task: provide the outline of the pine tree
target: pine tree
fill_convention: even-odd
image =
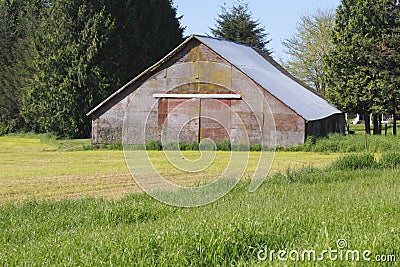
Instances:
[[[248,4],[236,4],[238,5],[233,5],[231,9],[226,9],[226,7],[222,7],[222,13],[218,15],[218,19],[216,19],[216,24],[214,29],[210,28],[211,32],[215,37],[220,38],[227,40],[233,41],[244,44],[263,50],[269,54],[273,53],[265,47],[271,40],[266,39],[268,35],[263,27],[260,26],[260,22],[257,20],[253,20]]]
[[[93,99],[98,99],[107,87],[107,82],[101,72],[98,57],[104,44],[108,40],[113,24],[110,17],[105,11],[101,3],[96,4],[92,1],[83,2],[76,0],[53,1],[47,9],[47,13],[36,33],[35,40],[35,55],[33,64],[37,70],[31,86],[24,97],[24,103],[22,111],[24,117],[34,130],[41,132],[51,132],[63,137],[76,137],[88,135],[89,123],[84,114],[91,104],[94,104]]]
[[[43,6],[43,1],[33,1],[15,0],[13,1],[0,1],[0,134],[7,133],[15,131],[26,130],[26,126],[23,118],[20,113],[21,105],[21,99],[35,70],[31,66],[32,52],[31,33],[35,31],[38,25]]]
[[[111,84],[109,93],[113,92],[141,72],[164,56],[183,41],[183,32],[184,28],[181,27],[176,11],[171,0],[151,0],[141,1],[119,0],[106,0],[106,10],[112,17],[115,22],[115,27],[111,34],[109,41],[104,45],[103,54],[104,60],[109,63],[103,68],[105,72],[110,79]]]
[[[45,15],[34,37],[34,51],[33,66],[37,70],[30,86],[23,98],[22,113],[26,122],[37,132],[51,132],[62,137],[88,137],[90,132],[90,119],[85,114],[110,94],[162,56],[180,42],[182,38],[182,30],[171,2],[167,0],[132,1],[126,0],[91,0],[87,1],[71,0],[53,0],[47,7]]]

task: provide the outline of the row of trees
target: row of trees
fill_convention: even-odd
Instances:
[[[366,132],[370,132],[369,114],[373,114],[374,134],[379,134],[379,114],[392,114],[394,118],[393,134],[396,134],[396,112],[399,106],[400,74],[400,2],[396,0],[343,0],[337,11],[334,29],[331,40],[332,47],[325,58],[325,67],[327,71],[325,78],[328,85],[326,96],[333,103],[340,108],[348,112],[365,114]]]
[[[90,120],[85,115],[90,109],[149,65],[153,63],[182,41],[182,29],[171,0],[132,1],[128,0],[54,0],[50,2],[39,0],[30,1],[20,0],[0,0],[0,131],[7,132],[19,130],[31,130],[39,132],[51,132],[64,137],[81,137],[88,136],[90,131]]]
[[[107,96],[182,41],[182,29],[171,0],[132,1],[128,0],[91,0],[83,2],[76,0],[56,0],[49,2],[42,0],[0,0],[0,133],[21,130],[32,130],[40,132],[52,132],[60,136],[79,137],[88,136],[90,122],[85,113]],[[319,11],[314,15],[302,17],[295,36],[282,42],[290,58],[284,64],[290,72],[313,87],[339,108],[346,112],[365,114],[367,119],[373,113],[375,134],[378,127],[378,115],[383,113],[396,115],[399,107],[400,85],[400,0],[343,0],[336,11]],[[215,28],[210,29],[214,36],[243,43],[261,49],[270,54],[268,34],[258,20],[253,19],[247,4],[240,2],[229,9],[224,8],[216,20]],[[366,129],[368,133],[370,123],[366,119]]]
[[[319,11],[315,15],[302,17],[301,21],[298,25],[298,31],[295,36],[282,42],[291,58],[285,64],[289,71],[312,86],[332,103],[345,112],[363,114],[365,118],[366,133],[370,133],[370,114],[372,114],[374,127],[374,134],[380,134],[380,114],[392,114],[394,119],[393,133],[396,134],[396,115],[399,108],[400,72],[400,2],[396,0],[343,0],[335,13],[328,11]]]

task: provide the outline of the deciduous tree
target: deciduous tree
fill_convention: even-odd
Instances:
[[[323,95],[325,94],[326,87],[324,79],[325,73],[323,66],[323,59],[329,50],[330,48],[330,38],[334,23],[334,12],[326,10],[326,11],[319,10],[314,14],[301,17],[297,25],[297,31],[292,38],[283,40],[282,45],[286,48],[286,52],[289,56],[289,59],[284,64],[285,68],[292,74],[299,79],[305,82]]]
[[[337,11],[335,25],[332,37],[332,49],[325,58],[327,74],[326,78],[328,83],[327,96],[329,100],[347,112],[364,113],[366,118],[365,123],[368,134],[370,130],[369,114],[379,114],[388,109],[388,103],[396,101],[397,97],[395,81],[391,72],[397,63],[394,58],[398,57],[398,48],[395,47],[397,35],[393,32],[398,26],[398,12],[399,4],[397,0],[343,0]],[[390,51],[391,57],[385,55]]]

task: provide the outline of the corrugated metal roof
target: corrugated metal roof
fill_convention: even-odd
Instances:
[[[324,99],[304,86],[289,75],[270,57],[259,53],[251,47],[233,42],[205,36],[194,35],[186,39],[186,40],[157,63],[146,70],[125,85],[93,109],[86,115],[91,115],[107,102],[127,88],[141,77],[157,69],[158,66],[165,62],[184,47],[191,39],[195,38],[207,46],[221,56],[270,93],[306,120],[310,121],[322,119],[342,112],[331,105]]]
[[[196,36],[196,38],[213,50],[232,64],[258,84],[264,88],[298,114],[308,121],[317,120],[328,117],[334,114],[343,113],[331,105],[324,99],[308,89],[281,71],[264,57],[251,47],[233,42],[219,39],[201,36]]]

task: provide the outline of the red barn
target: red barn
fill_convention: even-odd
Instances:
[[[303,143],[308,136],[324,136],[330,133],[344,133],[345,122],[343,113],[331,105],[314,91],[293,77],[263,51],[233,42],[202,36],[191,36],[165,57],[129,82],[88,113],[92,118],[92,142],[97,144],[122,142],[122,132],[130,131],[124,141],[133,144],[159,140],[184,142],[199,141],[207,137],[216,141],[235,140],[236,144],[242,140],[254,144],[289,146]],[[243,130],[247,132],[243,137]]]

